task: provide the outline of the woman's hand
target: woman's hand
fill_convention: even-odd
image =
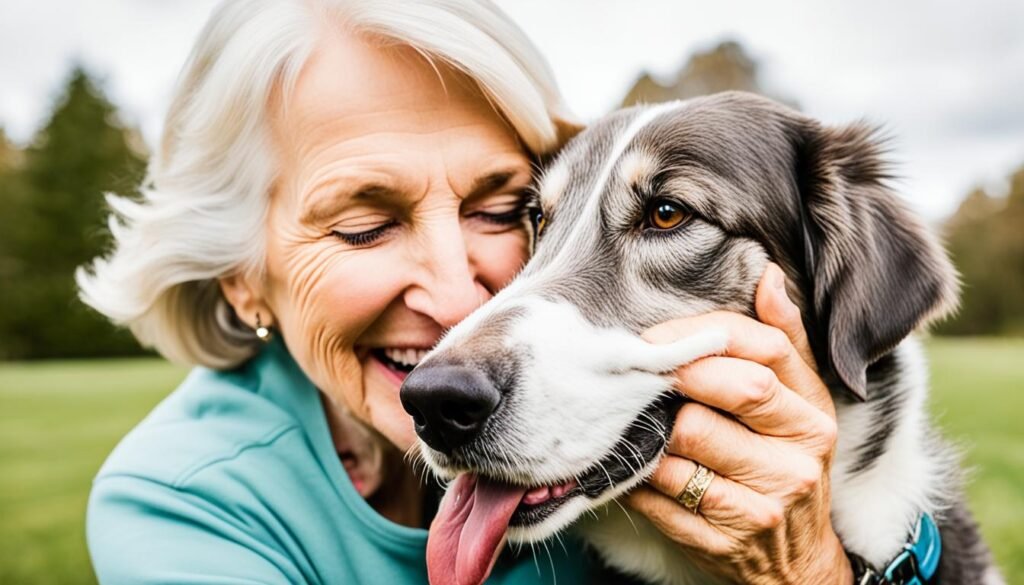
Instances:
[[[648,484],[629,495],[628,504],[648,518],[709,572],[743,583],[852,583],[852,570],[831,524],[829,472],[835,447],[837,429],[832,399],[816,372],[798,309],[786,296],[784,273],[774,264],[767,269],[757,289],[756,308],[760,322],[734,313],[721,312],[659,324],[644,334],[653,343],[665,343],[711,326],[725,327],[729,334],[727,355],[706,358],[678,369],[677,388],[692,400],[681,408],[664,458]],[[682,506],[676,499],[693,475],[699,463],[716,473],[695,514]]]

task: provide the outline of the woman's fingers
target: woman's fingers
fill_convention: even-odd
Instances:
[[[696,463],[687,459],[669,456],[662,460],[647,483],[660,498],[647,494],[641,498],[645,516],[648,510],[657,510],[656,517],[651,518],[657,525],[659,519],[671,521],[675,526],[658,527],[663,530],[675,530],[677,535],[689,541],[711,541],[715,544],[724,544],[707,535],[708,528],[728,538],[723,542],[731,542],[743,535],[776,529],[783,521],[783,510],[780,501],[758,493],[717,473],[694,514],[675,499],[683,490],[696,469]],[[631,505],[637,508],[635,500],[630,500]],[[643,489],[630,494],[630,498]]]
[[[755,304],[758,319],[765,324],[777,328],[785,334],[809,368],[798,368],[791,372],[781,372],[780,376],[790,388],[797,389],[807,400],[832,417],[835,417],[834,404],[827,390],[817,374],[817,365],[808,339],[799,308],[790,299],[786,290],[786,277],[778,265],[771,262],[763,275],[756,291]]]
[[[751,429],[761,434],[777,437],[802,439],[811,438],[829,441],[835,433],[835,423],[832,418],[784,385],[770,368],[747,360],[729,357],[709,357],[680,368],[676,374],[676,387],[688,397],[696,401],[730,413]]]
[[[754,432],[735,420],[699,403],[687,403],[679,412],[666,450],[670,456],[666,460],[698,461],[720,475],[745,486],[758,493],[786,499],[804,495],[795,490],[815,486],[822,476],[822,465],[812,454],[786,448],[785,444]],[[804,407],[822,417],[826,416],[809,406]]]
[[[755,307],[759,320],[766,324],[777,328],[784,332],[805,361],[813,367],[816,362],[806,334],[799,309],[790,299],[786,291],[786,278],[780,267],[774,263],[770,263],[762,276],[756,292]]]
[[[672,497],[666,495],[651,487],[641,486],[628,493],[624,500],[628,506],[641,513],[653,523],[657,529],[679,545],[699,551],[704,554],[727,550],[730,545],[730,538],[710,524],[708,520],[699,514],[694,514],[685,509]]]
[[[668,343],[710,328],[725,329],[728,339],[725,355],[756,362],[772,370],[783,385],[793,389],[823,412],[834,415],[834,407],[827,389],[787,335],[782,330],[736,313],[719,311],[702,315],[663,322],[644,332],[643,337],[651,343]]]
[[[757,506],[763,499],[761,495],[723,475],[712,466],[705,465],[717,474],[700,500],[697,512],[717,526],[734,526],[749,509]],[[692,460],[681,457],[668,456],[662,459],[647,483],[656,490],[675,500],[677,506],[683,507],[676,498],[683,491],[698,466]]]
[[[654,326],[643,333],[643,338],[652,343],[670,343],[686,336],[693,335],[710,328],[725,329],[728,338],[726,355],[753,361],[778,371],[780,379],[788,375],[794,377],[802,376],[804,371],[810,369],[784,332],[778,329],[737,313],[722,311],[718,311],[695,316],[667,321]]]

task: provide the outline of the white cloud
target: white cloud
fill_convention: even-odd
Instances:
[[[616,104],[641,68],[665,76],[672,75],[690,53],[728,37],[742,42],[760,64],[763,83],[778,94],[792,96],[806,112],[829,123],[839,124],[863,118],[884,125],[894,137],[902,192],[916,209],[933,219],[949,214],[971,186],[996,181],[1024,159],[1024,3],[1007,0],[929,0],[795,1],[720,0],[715,2],[668,0],[625,2],[586,0],[503,0],[498,2],[509,11],[549,58],[570,104],[584,117],[595,117]]]
[[[17,141],[26,141],[49,111],[62,81],[74,62],[82,63],[102,80],[108,94],[121,108],[127,121],[141,126],[148,140],[152,140],[158,132],[160,116],[167,105],[172,85],[193,41],[214,3],[210,0],[177,0],[173,3],[154,0],[92,0],[88,2],[39,0],[32,2],[7,2],[0,4],[0,114],[0,121]]]
[[[864,118],[884,124],[895,137],[904,193],[915,207],[933,219],[949,213],[973,184],[995,181],[1024,160],[1024,3],[1014,0],[938,0],[786,1],[732,0],[697,2],[690,0],[498,0],[547,55],[571,106],[584,118],[597,117],[616,104],[642,68],[664,76],[673,73],[691,52],[728,37],[740,40],[760,63],[765,84],[780,94],[791,96],[810,114],[834,124]],[[107,90],[129,120],[140,125],[148,141],[155,140],[175,76],[214,1],[208,0],[89,0],[38,0],[0,3],[0,122],[18,140],[27,140],[51,105],[54,91],[74,58],[105,78]]]

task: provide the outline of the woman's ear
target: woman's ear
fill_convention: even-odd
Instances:
[[[219,285],[225,298],[234,311],[238,319],[253,329],[257,328],[257,313],[260,326],[269,327],[274,324],[274,316],[270,308],[265,301],[260,287],[244,274],[235,274],[230,276],[219,278]]]

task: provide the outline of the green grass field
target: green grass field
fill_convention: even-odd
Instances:
[[[116,442],[177,384],[185,372],[156,359],[0,364],[0,584],[56,583],[94,583],[85,546],[83,520],[90,480]],[[1024,428],[1019,421],[1024,413],[1024,340],[961,340],[939,339],[929,342],[933,375],[933,409],[948,437],[963,446],[974,475],[969,490],[972,505],[1010,583],[1024,583]]]

